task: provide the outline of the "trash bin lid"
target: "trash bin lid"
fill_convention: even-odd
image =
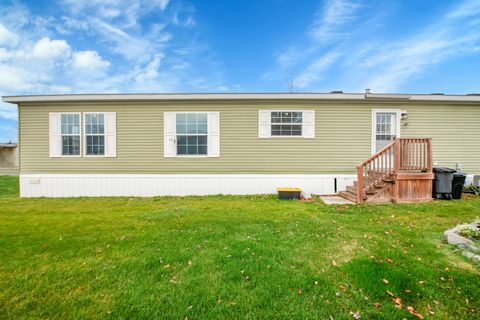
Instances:
[[[454,175],[454,177],[466,177],[466,174],[460,172],[456,172],[452,175]]]
[[[438,173],[455,173],[456,171],[457,170],[445,167],[434,167],[433,170],[433,172]]]

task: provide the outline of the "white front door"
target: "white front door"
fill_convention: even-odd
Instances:
[[[386,146],[394,140],[400,136],[400,110],[392,109],[374,109],[372,116],[372,154],[377,152]]]

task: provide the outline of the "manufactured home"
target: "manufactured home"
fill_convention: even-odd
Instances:
[[[359,203],[373,198],[388,200],[423,201],[431,198],[432,166],[460,167],[470,176],[480,173],[480,95],[340,93],[329,93],[185,94],[90,94],[7,96],[2,101],[18,104],[20,193],[22,197],[133,196],[232,194],[260,194],[275,193],[278,187],[298,187],[310,194],[333,194],[341,192]]]

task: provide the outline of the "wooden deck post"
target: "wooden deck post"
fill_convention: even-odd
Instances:
[[[358,167],[357,165],[357,195],[356,193],[357,199],[357,203],[359,204],[363,203],[363,165],[359,165]]]
[[[433,171],[433,157],[432,142],[432,138],[428,138],[427,141],[427,167],[429,173],[432,173]]]
[[[394,149],[394,174],[395,184],[393,185],[394,193],[393,191],[394,197],[393,202],[397,202],[400,196],[399,191],[399,187],[397,183],[396,182],[396,178],[399,172],[401,157],[401,142],[398,138],[395,140]]]

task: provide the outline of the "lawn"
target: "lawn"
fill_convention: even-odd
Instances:
[[[407,205],[327,206],[320,202],[279,201],[273,196],[221,196],[201,197],[22,199],[18,197],[18,178],[0,177],[0,318],[62,318],[211,319],[354,319],[358,314],[363,319],[419,319],[413,313],[417,312],[427,319],[480,319],[480,269],[441,241],[444,229],[480,216],[480,198],[474,197],[459,201],[437,201],[427,204]]]

